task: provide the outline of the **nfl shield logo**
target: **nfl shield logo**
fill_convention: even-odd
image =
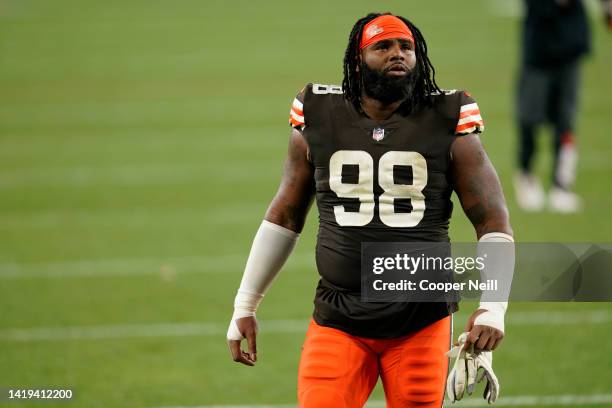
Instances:
[[[382,128],[374,128],[372,132],[372,138],[377,142],[381,141],[385,136],[385,130]]]

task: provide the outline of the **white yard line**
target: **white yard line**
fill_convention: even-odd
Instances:
[[[612,402],[612,394],[592,394],[590,395],[560,395],[538,396],[516,396],[500,397],[495,404],[496,407],[512,406],[575,406],[587,405],[608,404]],[[452,404],[446,400],[443,406],[448,408],[475,407],[482,407],[491,406],[483,398],[472,397],[469,399]],[[373,401],[365,406],[371,408],[385,407],[384,401]]]
[[[200,273],[204,274],[215,273],[224,273],[233,268],[239,271],[246,264],[247,254],[243,253],[219,255],[200,255],[176,257],[126,258],[109,258],[86,260],[64,261],[18,262],[0,262],[0,280],[5,279],[13,280],[18,279],[49,278],[69,278],[113,276],[162,275],[181,273]],[[315,254],[311,251],[304,252],[299,249],[288,259],[288,266],[311,267],[315,268]],[[209,220],[216,219],[217,224],[223,220],[231,218],[231,213],[241,213],[241,211],[216,211]],[[589,248],[591,244],[572,244],[567,247],[574,251],[578,257]],[[154,215],[142,216],[135,222],[145,225],[147,220]],[[607,244],[598,244],[608,251],[612,250],[612,245]],[[121,222],[126,225],[131,222],[126,219]],[[106,217],[106,223],[110,222],[111,217]]]
[[[197,336],[221,336],[227,332],[227,323],[205,323],[189,322],[187,323],[128,324],[92,326],[54,327],[46,327],[26,329],[6,329],[0,330],[0,341],[15,341],[19,342],[42,341],[87,340],[110,339],[137,337],[174,337]],[[305,332],[308,324],[308,320],[270,320],[260,322],[262,329],[270,333],[292,333]]]
[[[208,228],[216,228],[220,225],[235,224],[247,225],[256,223],[257,219],[269,204],[255,201],[239,205],[225,205],[219,208],[190,208],[168,209],[137,208],[133,209],[98,209],[84,210],[66,209],[44,210],[32,212],[24,211],[6,211],[0,214],[0,224],[5,228],[25,228],[44,229],[82,227],[104,227],[110,225],[119,225],[123,227],[146,228],[163,226],[172,227],[187,225],[204,225]]]
[[[10,262],[0,263],[0,279],[64,278],[83,277],[117,276],[156,275],[166,276],[168,274],[182,273],[200,273],[204,274],[217,273],[226,273],[231,269],[241,272],[247,257],[245,253],[213,256],[190,256],[170,258],[142,258],[108,259],[85,261],[50,262],[32,263],[16,263]],[[289,266],[314,266],[314,253],[293,253],[288,263]]]
[[[78,326],[59,328],[47,327],[27,329],[10,329],[0,330],[0,340],[25,342],[32,341],[80,340],[85,339],[95,340],[100,339],[110,339],[136,337],[174,337],[197,336],[215,336],[224,334],[227,330],[226,324],[216,323],[192,323],[128,324],[92,326]],[[305,331],[308,324],[307,320],[274,320],[266,322],[262,322],[261,326],[269,333],[280,333],[285,332],[292,333]]]
[[[524,14],[522,1],[516,0],[488,0],[486,3],[487,8],[489,13],[496,16],[517,18]]]
[[[612,309],[605,310],[571,311],[564,312],[560,311],[541,311],[519,312],[513,313],[509,311],[506,317],[508,324],[521,326],[530,325],[564,325],[587,324],[603,324],[612,322]]]
[[[495,407],[518,406],[574,406],[612,404],[612,394],[592,394],[590,395],[560,395],[538,396],[514,396],[502,397],[495,403]],[[296,408],[297,404],[281,404],[235,405],[183,405],[156,407],[157,408]],[[443,407],[480,407],[491,406],[483,399],[473,397],[472,398],[452,404],[446,400]],[[365,407],[368,408],[383,408],[387,406],[384,401],[369,401]]]
[[[523,1],[517,0],[488,0],[486,3],[486,7],[489,13],[495,16],[515,18],[521,18],[525,13]],[[597,0],[586,0],[584,3],[589,12],[598,17],[602,14],[602,10],[601,2]]]
[[[91,166],[63,167],[51,167],[24,169],[9,171],[0,171],[0,189],[40,186],[45,187],[88,187],[104,185],[127,186],[137,185],[142,186],[200,182],[210,185],[210,169],[200,163],[175,164],[150,164],[144,163],[135,165]],[[276,176],[276,169],[265,163],[250,164],[248,172],[241,167],[226,167],[224,171],[215,173],[214,183],[237,181],[244,183],[256,181],[267,181],[272,176]]]
[[[182,323],[130,324],[87,326],[59,327],[45,327],[22,329],[14,328],[0,330],[0,341],[15,342],[50,341],[81,340],[95,340],[129,338],[205,336],[223,336],[227,330],[227,323],[205,322],[186,322]],[[535,325],[548,326],[580,324],[606,324],[612,322],[612,310],[596,310],[580,312],[524,312],[508,313],[507,324],[511,326]],[[305,333],[308,323],[307,319],[281,320],[270,320],[262,319],[260,322],[263,333]]]

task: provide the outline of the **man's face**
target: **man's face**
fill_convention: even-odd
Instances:
[[[414,45],[411,41],[403,39],[386,39],[375,43],[363,49],[361,54],[360,73],[363,77],[364,89],[367,95],[384,103],[392,103],[406,98],[411,93],[414,86],[416,59]]]

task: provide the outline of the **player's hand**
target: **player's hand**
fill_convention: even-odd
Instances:
[[[258,323],[255,316],[249,316],[231,320],[228,332],[228,343],[231,354],[234,361],[249,366],[254,366],[257,360],[257,355],[256,338],[258,331]],[[243,339],[247,339],[248,352],[243,351],[241,345]]]
[[[465,327],[464,332],[468,332],[469,335],[466,341],[466,346],[473,344],[476,350],[492,351],[496,349],[502,341],[504,334],[502,331],[492,327],[483,325],[474,325],[475,319],[481,314],[487,311],[483,309],[478,309],[469,318]]]

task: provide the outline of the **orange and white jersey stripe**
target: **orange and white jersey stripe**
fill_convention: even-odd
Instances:
[[[291,126],[302,130],[305,126],[305,121],[303,111],[303,103],[296,98],[295,98],[292,105],[291,110],[290,108],[289,122]]]
[[[484,122],[481,116],[479,108],[477,103],[473,102],[468,104],[462,105],[460,109],[459,119],[456,128],[455,133],[459,135],[465,135],[471,133],[480,133],[484,131]]]

